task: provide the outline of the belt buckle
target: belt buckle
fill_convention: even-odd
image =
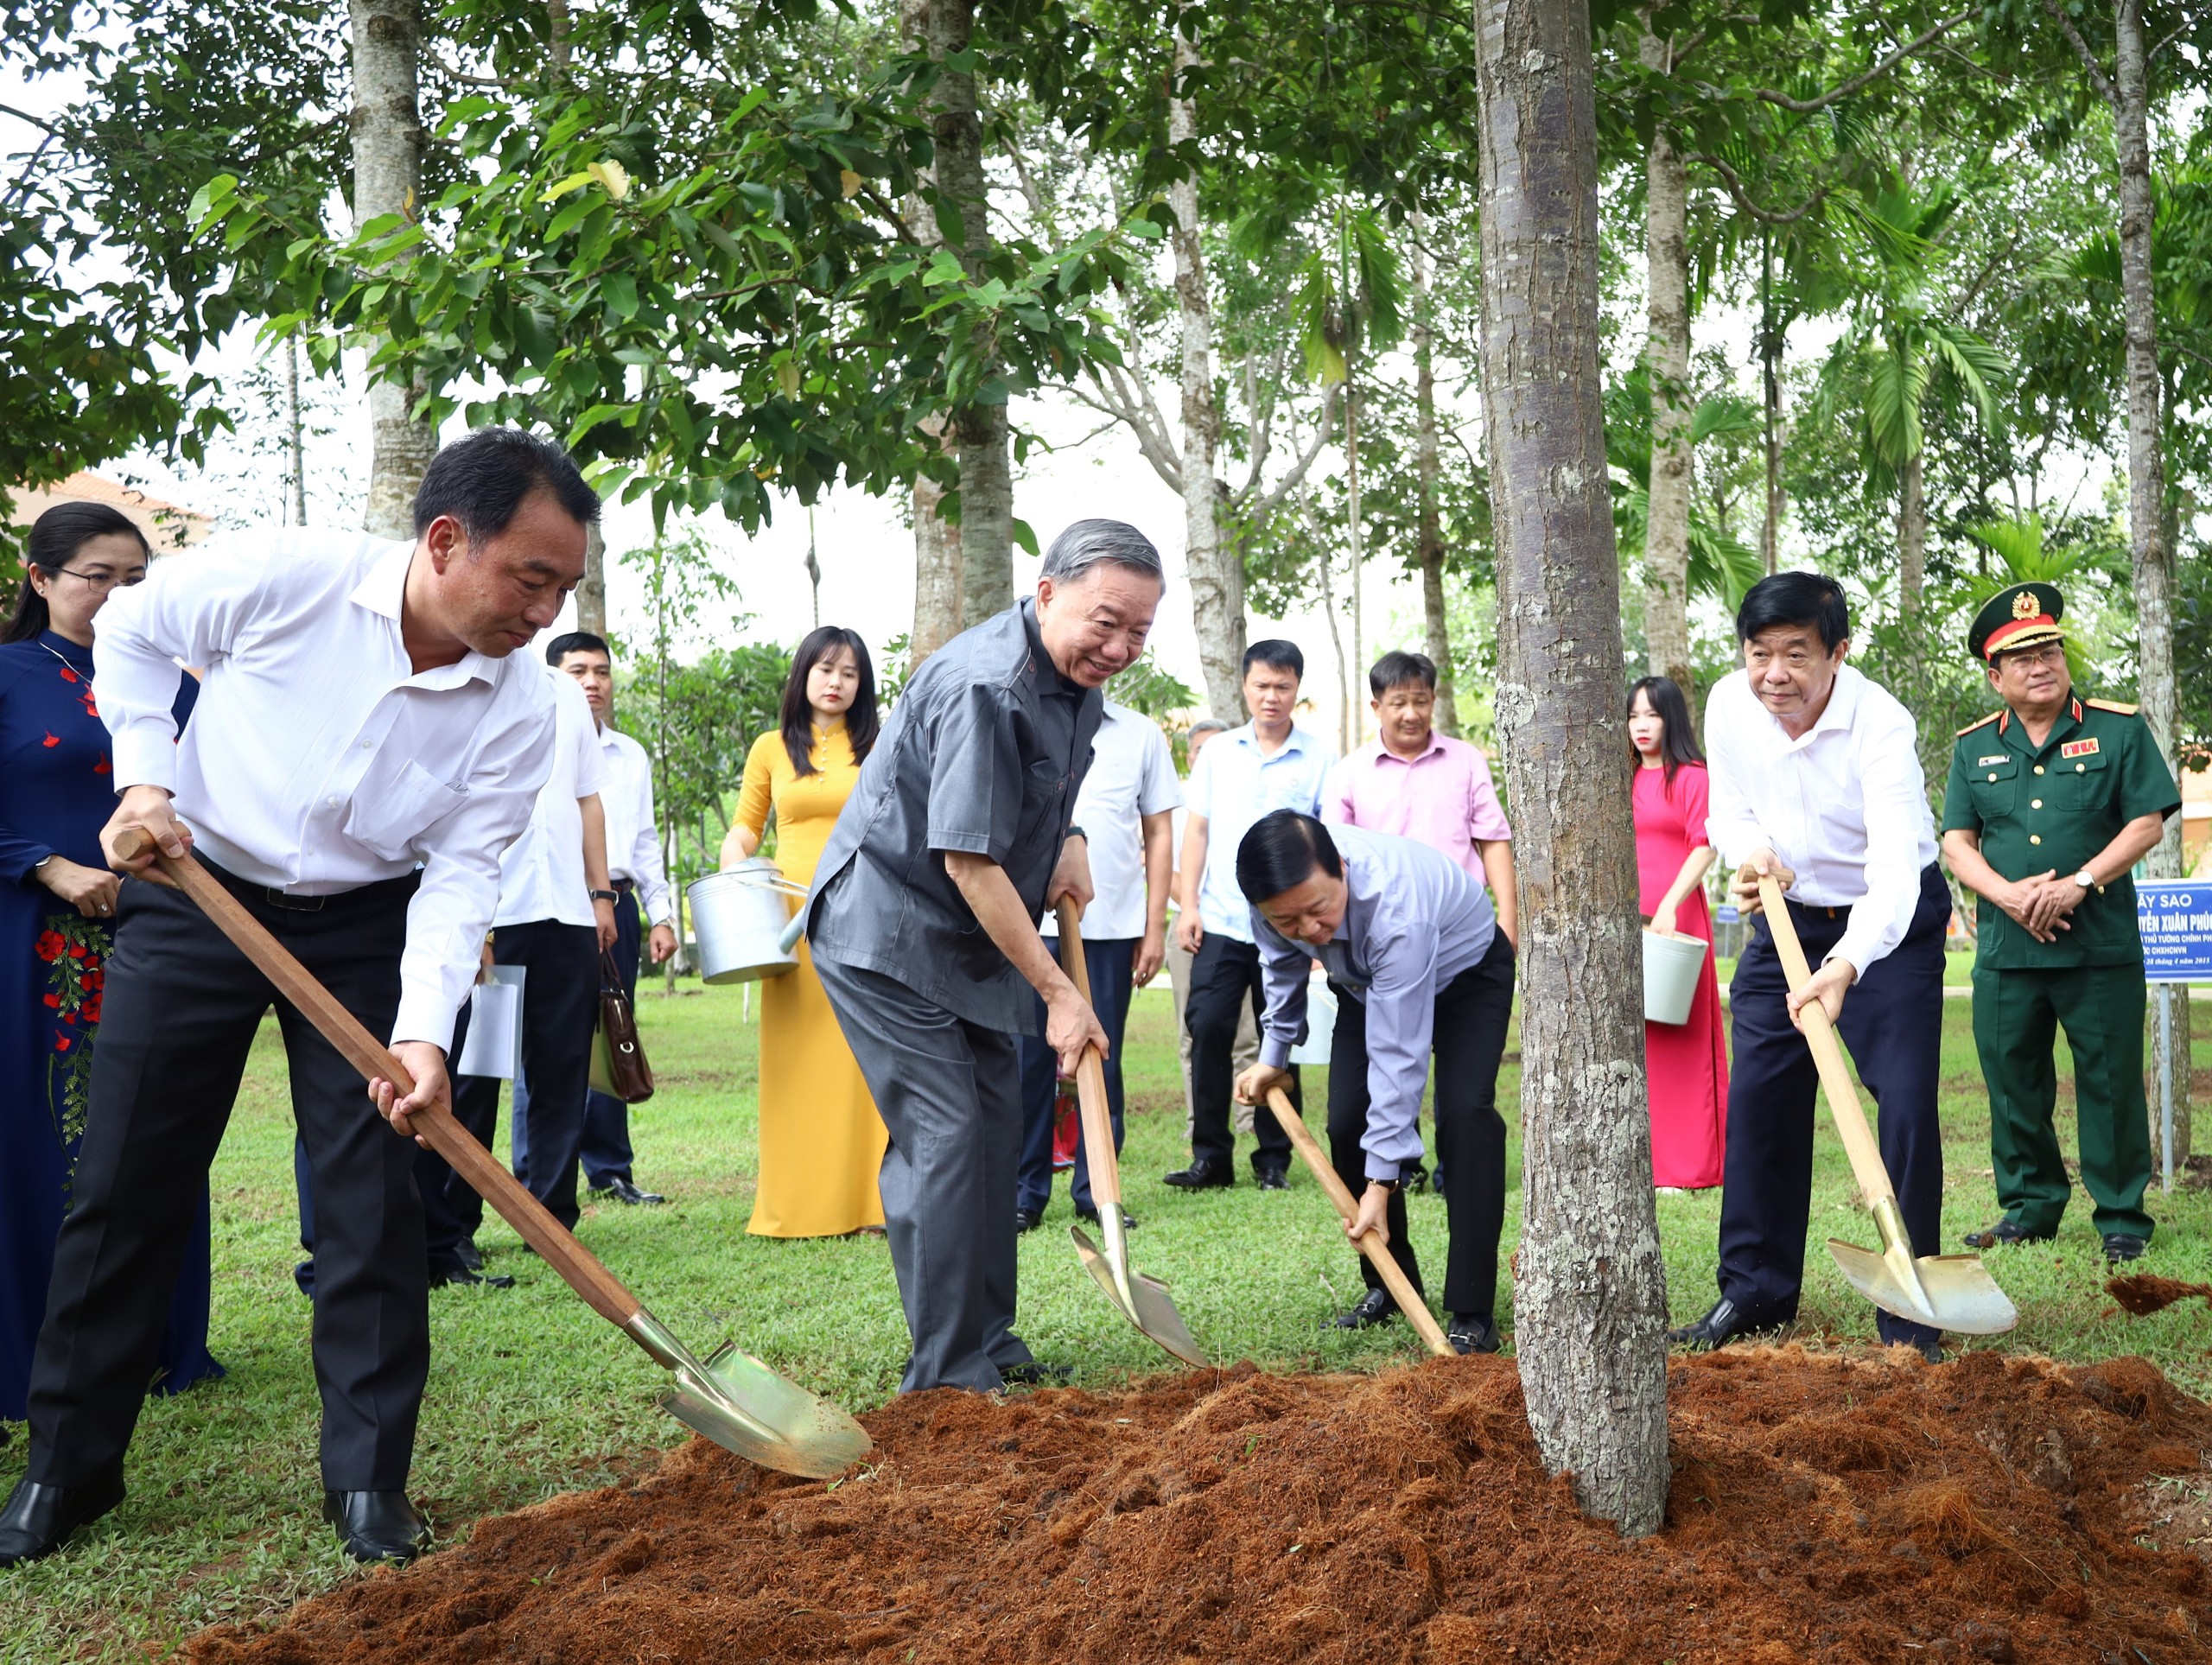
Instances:
[[[328,899],[324,895],[302,896],[289,894],[274,887],[264,887],[263,894],[269,905],[284,911],[310,912],[322,911]]]

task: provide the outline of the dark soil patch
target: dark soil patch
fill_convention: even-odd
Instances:
[[[1736,1350],[1674,1364],[1670,1376],[1674,1485],[1666,1530],[1635,1544],[1580,1517],[1566,1484],[1542,1474],[1510,1361],[1440,1360],[1376,1376],[1194,1373],[1116,1395],[1059,1390],[1002,1402],[944,1392],[903,1399],[869,1417],[878,1460],[830,1486],[766,1474],[696,1440],[637,1485],[565,1497],[480,1525],[467,1544],[306,1605],[274,1632],[208,1631],[184,1650],[202,1665],[320,1665],[337,1662],[874,1660],[881,1662],[1458,1661],[1893,1662],[1911,1657],[2158,1664],[2212,1658],[2212,1574],[2197,1555],[2146,1544],[2145,1481],[2199,1470],[2212,1443],[2212,1412],[2135,1358],[2075,1369],[1978,1352],[1936,1369],[1910,1357],[1818,1356],[1796,1349]]]
[[[2139,1274],[2108,1279],[2105,1288],[2129,1313],[2138,1316],[2153,1314],[2182,1300],[2197,1296],[2212,1304],[2212,1285],[2185,1282],[2155,1274]]]

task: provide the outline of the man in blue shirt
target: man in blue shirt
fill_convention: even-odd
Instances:
[[[1435,1127],[1450,1227],[1444,1298],[1447,1338],[1459,1353],[1497,1351],[1500,1342],[1493,1312],[1504,1200],[1505,1129],[1494,1099],[1511,1007],[1515,955],[1481,884],[1446,855],[1416,841],[1278,810],[1260,819],[1241,841],[1236,870],[1259,944],[1266,994],[1261,1060],[1235,1084],[1238,1099],[1256,1103],[1287,1079],[1290,1049],[1306,1038],[1308,966],[1318,956],[1338,998],[1330,1064],[1330,1128],[1348,1187],[1366,1180],[1350,1238],[1377,1229],[1415,1291],[1424,1287],[1409,1237],[1400,1174],[1422,1151],[1418,1120],[1433,1051],[1436,1060]],[[1383,1320],[1393,1305],[1372,1267],[1361,1258],[1369,1294],[1337,1324],[1355,1329]]]
[[[1231,1058],[1241,1012],[1261,997],[1260,954],[1252,931],[1249,907],[1236,883],[1236,855],[1247,829],[1268,811],[1285,809],[1316,816],[1332,758],[1319,740],[1291,721],[1303,672],[1303,655],[1294,643],[1274,639],[1253,644],[1243,655],[1242,690],[1253,721],[1216,737],[1194,763],[1186,787],[1187,823],[1179,871],[1183,891],[1175,935],[1193,957],[1184,1020],[1192,1041],[1192,1159],[1188,1167],[1165,1176],[1166,1184],[1193,1191],[1232,1185],[1235,1136],[1230,1125]],[[1285,1190],[1291,1153],[1287,1139],[1269,1115],[1255,1118],[1255,1179],[1261,1190]],[[1288,1087],[1294,1103],[1300,1102],[1295,1071]]]

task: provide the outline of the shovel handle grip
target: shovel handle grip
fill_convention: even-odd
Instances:
[[[1858,1181],[1870,1206],[1895,1197],[1894,1190],[1825,1007],[1816,1000],[1806,1002],[1798,1014],[1836,1125]],[[1813,976],[1779,885],[1772,876],[1762,874],[1758,880],[1762,906],[1789,984],[1793,992],[1807,985]]]
[[[1095,1045],[1086,1045],[1079,1060],[1076,1077],[1085,1160],[1093,1200],[1102,1213],[1109,1207],[1119,1209],[1122,1200],[1116,1153],[1101,1058]],[[1063,969],[1087,1005],[1091,1001],[1090,984],[1080,934],[1078,911],[1072,901],[1064,896],[1057,905],[1060,958]]]
[[[404,1095],[414,1090],[412,1078],[396,1058],[190,854],[171,858],[137,828],[122,829],[113,841],[116,855],[127,862],[150,848],[163,872],[290,1002],[366,1080],[387,1079]],[[442,1107],[412,1113],[409,1119],[415,1132],[455,1170],[596,1312],[617,1326],[627,1326],[641,1310],[640,1303],[493,1154]]]
[[[1454,1351],[1422,1298],[1413,1287],[1388,1248],[1371,1230],[1356,1240],[1356,1247],[1374,1268],[1402,1311],[1433,1354],[1452,1357]],[[1281,1087],[1268,1090],[1268,1106],[1298,1153],[1330,1198],[1347,1226],[1357,1219],[1357,1204]]]

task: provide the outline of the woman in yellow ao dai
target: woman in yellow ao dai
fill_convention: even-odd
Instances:
[[[802,942],[795,971],[763,981],[760,1045],[758,1184],[750,1233],[786,1238],[837,1236],[882,1226],[878,1174],[888,1135]],[[856,632],[822,626],[799,644],[782,700],[779,729],[760,734],[748,753],[736,816],[721,855],[725,867],[755,853],[772,811],[777,827],[775,860],[785,879],[806,887],[879,729],[873,670],[866,645]]]

